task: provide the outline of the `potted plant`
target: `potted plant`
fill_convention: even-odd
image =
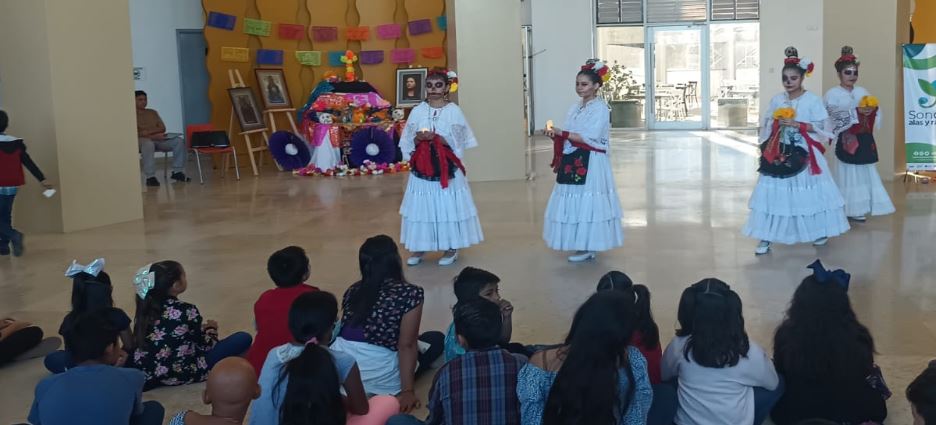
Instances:
[[[642,111],[640,100],[629,97],[636,94],[637,83],[633,76],[633,72],[615,61],[610,68],[610,79],[600,88],[600,94],[609,104],[611,111],[611,122],[613,128],[627,128],[640,127]]]

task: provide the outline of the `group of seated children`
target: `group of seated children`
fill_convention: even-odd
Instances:
[[[302,424],[402,425],[421,424],[596,424],[649,425],[762,424],[769,415],[777,425],[817,423],[848,424],[882,424],[887,415],[886,400],[891,395],[874,360],[874,343],[869,331],[857,319],[848,299],[849,275],[841,270],[827,271],[818,260],[810,266],[814,273],[802,281],[775,336],[773,356],[747,337],[740,298],[726,283],[710,277],[685,289],[678,303],[678,329],[664,352],[651,309],[650,290],[617,271],[602,276],[595,291],[575,313],[565,340],[553,346],[532,346],[511,342],[513,306],[499,295],[499,277],[481,269],[467,267],[453,280],[457,301],[448,335],[436,332],[419,333],[424,298],[423,289],[406,281],[397,244],[388,236],[369,237],[359,251],[360,278],[339,299],[306,283],[310,274],[309,259],[300,247],[288,247],[271,255],[266,268],[276,287],[263,293],[255,304],[257,341],[241,331],[219,340],[217,322],[203,321],[198,308],[178,299],[188,285],[182,265],[167,260],[141,268],[134,278],[138,307],[133,321],[113,304],[111,282],[100,259],[88,266],[73,264],[67,274],[73,279],[72,310],[61,323],[66,350],[49,355],[45,363],[54,374],[38,383],[29,419],[32,424],[162,423],[164,410],[157,402],[142,402],[142,391],[159,386],[208,381],[202,400],[213,407],[209,415],[184,410],[171,417],[170,425],[243,423],[249,407],[251,425]],[[906,389],[918,424],[936,424],[936,366],[931,366]],[[424,422],[408,414],[421,405],[414,392],[414,382],[444,351],[446,362],[436,374],[428,397],[428,417]]]

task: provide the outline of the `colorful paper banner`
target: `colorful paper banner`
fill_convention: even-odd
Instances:
[[[350,27],[346,28],[346,38],[350,41],[366,41],[370,40],[370,28],[365,26],[366,27]]]
[[[395,64],[407,64],[411,63],[415,61],[415,50],[410,48],[402,48],[398,49],[393,49],[391,52],[391,62]]]
[[[303,25],[293,24],[284,24],[280,23],[282,24],[278,24],[278,34],[280,39],[291,40],[302,40],[305,32],[305,28]]]
[[[378,39],[385,40],[397,39],[401,37],[402,33],[402,27],[398,24],[384,24],[376,27],[377,37]]]
[[[440,59],[444,57],[444,49],[441,47],[427,47],[421,49],[421,53],[424,58],[431,59]]]
[[[221,60],[225,62],[239,62],[244,63],[249,62],[249,48],[231,47],[222,47],[221,52]]]
[[[249,18],[244,18],[244,33],[257,36],[270,36],[272,31],[272,22]]]
[[[282,65],[284,60],[283,55],[284,51],[280,50],[258,49],[257,52],[257,65]]]
[[[218,12],[210,12],[207,19],[206,26],[222,29],[229,30],[233,30],[236,24],[236,16],[231,15]]]
[[[361,51],[359,54],[359,60],[362,65],[374,65],[378,64],[383,63],[385,59],[385,55],[384,51],[380,50],[374,51]]]
[[[447,16],[439,16],[437,19],[437,26],[439,27],[440,31],[447,31]]]
[[[323,42],[336,41],[338,38],[338,31],[336,27],[320,27],[316,26],[311,28],[312,33],[314,41]]]
[[[433,32],[432,31],[432,24],[431,20],[427,19],[411,21],[408,24],[408,26],[410,35],[419,35]]]
[[[295,53],[297,59],[300,64],[308,66],[321,66],[321,56],[322,56],[320,51],[297,51]]]
[[[345,56],[346,51],[329,51],[328,54],[328,58],[329,66],[336,67],[343,67],[344,65],[341,60]]]

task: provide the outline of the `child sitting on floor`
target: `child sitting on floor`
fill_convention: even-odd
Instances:
[[[502,334],[498,341],[498,345],[513,353],[521,354],[528,357],[531,353],[521,344],[509,342],[512,335],[512,317],[513,307],[511,303],[500,296],[499,291],[500,278],[491,272],[472,267],[466,267],[455,277],[453,285],[457,301],[456,305],[481,298],[493,302],[499,306],[502,317]],[[450,361],[459,356],[465,354],[466,350],[457,341],[454,321],[449,327],[445,339],[444,346],[445,360]]]
[[[156,401],[142,402],[142,391],[146,377],[138,370],[114,367],[121,354],[119,339],[120,330],[114,327],[106,310],[100,309],[76,318],[65,334],[66,343],[77,366],[63,373],[50,376],[40,381],[35,390],[35,398],[29,416],[29,422],[34,425],[71,425],[124,424],[161,425],[164,414],[163,407]]]
[[[453,311],[457,340],[468,351],[442,366],[436,375],[429,397],[427,424],[520,424],[520,407],[517,391],[518,373],[526,361],[500,348],[498,344],[502,336],[502,308],[484,297],[458,303]],[[408,415],[396,415],[388,421],[387,425],[418,425],[424,423]]]
[[[180,263],[173,261],[162,261],[141,268],[134,277],[134,284],[138,296],[133,336],[134,347],[130,361],[134,367],[143,371],[147,378],[147,389],[163,386],[172,386],[204,381],[210,369],[218,362],[227,357],[244,355],[251,345],[252,337],[244,332],[237,332],[219,342],[218,325],[213,319],[204,322],[197,307],[179,300],[178,296],[187,289],[187,277]]]
[[[250,421],[252,425],[300,424],[384,424],[389,417],[399,412],[399,404],[394,396],[377,396],[367,400],[358,366],[352,356],[328,348],[338,312],[337,299],[330,293],[317,291],[300,295],[289,309],[288,324],[293,342],[282,345],[271,350],[262,369],[260,377],[261,395],[253,407]],[[341,387],[345,390],[346,397],[342,396]]]
[[[237,357],[229,357],[217,363],[208,375],[206,388],[203,394],[202,399],[205,404],[211,405],[212,411],[210,415],[204,415],[191,411],[184,411],[179,413],[171,419],[169,425],[207,425],[242,424],[252,401],[258,398],[260,394],[260,388],[256,381],[256,373],[251,365],[245,359]]]
[[[50,350],[56,350],[62,341],[51,337],[44,340],[42,329],[28,322],[7,317],[0,320],[0,367],[14,361],[37,357],[37,351],[43,351],[38,356],[44,355]]]
[[[107,309],[107,316],[113,327],[119,329],[122,344],[125,349],[131,344],[131,318],[122,310],[114,307],[114,303],[112,295],[113,287],[109,276],[103,269],[106,261],[102,258],[98,258],[88,265],[81,265],[74,260],[65,272],[65,276],[72,278],[71,311],[64,318],[59,329],[59,334],[64,336],[68,328],[72,326],[76,318],[89,312],[101,309]],[[56,351],[45,357],[45,366],[51,373],[61,373],[76,365],[68,352],[67,344],[64,351]],[[122,366],[126,360],[126,353],[121,350],[121,357],[117,365]]]
[[[291,337],[288,326],[288,314],[290,306],[300,294],[318,290],[318,288],[305,284],[310,275],[310,266],[308,257],[302,248],[295,246],[290,246],[272,254],[268,260],[267,267],[269,275],[277,287],[266,291],[261,295],[254,305],[255,322],[257,333],[253,344],[247,354],[247,359],[259,375],[261,369],[269,351],[273,348],[291,341]]]
[[[914,420],[913,425],[936,425],[936,361],[932,361],[925,370],[910,383],[906,390],[906,396],[911,405],[912,412]]]

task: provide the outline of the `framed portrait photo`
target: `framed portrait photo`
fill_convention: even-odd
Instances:
[[[240,125],[243,132],[251,131],[266,128],[262,111],[259,107],[253,92],[248,86],[243,88],[232,88],[228,89],[231,100],[233,106]]]
[[[428,72],[428,68],[407,68],[407,69],[397,69],[396,81],[397,107],[402,108],[411,108],[422,102],[426,97],[426,79]]]
[[[286,84],[286,80],[282,69],[256,69],[255,73],[265,110],[284,109],[292,108],[292,105]]]

